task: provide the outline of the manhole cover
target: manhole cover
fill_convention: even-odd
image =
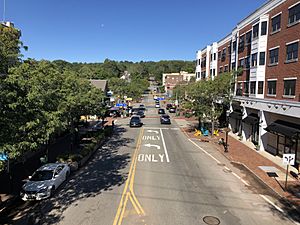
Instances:
[[[204,222],[209,225],[218,225],[220,224],[220,220],[216,217],[212,216],[205,216],[203,219]]]

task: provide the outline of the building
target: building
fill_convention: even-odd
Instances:
[[[164,73],[162,77],[162,84],[165,88],[165,93],[166,93],[170,96],[172,95],[172,91],[175,86],[179,84],[184,84],[188,83],[191,79],[191,78],[196,76],[195,75],[194,73],[190,73],[183,71],[178,72],[180,73]]]
[[[197,52],[196,80],[212,79],[216,76],[229,71],[235,70],[240,72],[235,74],[235,81],[233,86],[234,94],[229,122],[233,133],[240,136],[240,138],[251,142],[261,151],[266,151],[275,156],[282,157],[284,153],[296,153],[296,168],[300,163],[300,72],[299,51],[300,29],[300,0],[269,0],[264,4],[237,24],[228,35],[221,40],[212,44]]]

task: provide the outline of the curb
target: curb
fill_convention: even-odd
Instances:
[[[285,197],[280,194],[275,190],[271,187],[257,175],[247,166],[244,164],[240,162],[234,161],[230,161],[231,164],[243,167],[246,170],[254,177],[256,181],[257,181],[266,188],[270,191],[272,192],[272,196],[275,197],[283,199],[287,199]]]

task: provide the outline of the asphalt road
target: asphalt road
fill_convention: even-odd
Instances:
[[[116,123],[117,135],[106,145],[96,153],[92,161],[70,179],[57,193],[54,197],[41,204],[40,208],[45,224],[61,224],[65,225],[94,224],[115,225],[119,224],[168,225],[218,224],[225,225],[232,225],[293,224],[290,220],[264,199],[269,196],[256,190],[244,180],[240,178],[239,170],[231,166],[228,161],[208,144],[189,139],[179,128],[173,119],[171,125],[161,125],[152,99],[145,99],[144,103],[147,107],[146,118],[142,119],[144,124],[143,128],[129,128],[127,119],[118,119]]]

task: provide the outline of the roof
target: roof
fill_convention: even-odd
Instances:
[[[90,81],[92,85],[99,89],[101,89],[104,93],[107,89],[107,87],[108,81],[106,80],[101,80],[91,79]]]

